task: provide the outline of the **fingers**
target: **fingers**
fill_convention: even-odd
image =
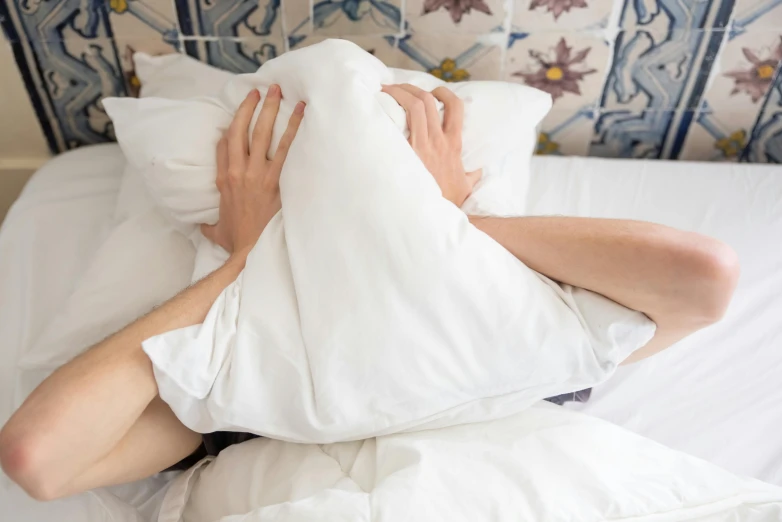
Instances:
[[[281,98],[281,91],[279,85],[273,84],[269,88],[254,130],[250,150],[250,161],[256,165],[265,160],[269,150],[274,124],[279,110]]]
[[[227,132],[227,145],[228,153],[229,171],[243,171],[247,160],[248,152],[248,129],[255,109],[260,99],[260,93],[254,88],[240,105]]]
[[[287,156],[289,150],[298,130],[304,115],[305,106],[305,102],[298,102],[289,120],[288,125],[279,143],[273,159],[273,163],[277,168],[273,169],[278,181],[281,172],[282,166]]]
[[[436,101],[436,99],[433,94],[411,84],[400,84],[399,87],[419,99],[423,104],[426,117],[428,137],[440,136],[443,133]]]
[[[382,91],[392,96],[397,102],[406,112],[408,127],[410,131],[410,143],[414,146],[421,141],[426,140],[428,135],[426,111],[423,102],[418,98],[409,92],[397,85],[383,85]]]
[[[450,90],[444,87],[438,87],[432,91],[432,95],[444,104],[443,130],[446,135],[452,138],[461,140],[461,132],[463,127],[464,111],[463,101],[455,94]]]

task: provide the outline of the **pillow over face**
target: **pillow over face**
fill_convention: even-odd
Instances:
[[[620,361],[651,338],[655,327],[646,317],[590,292],[557,285],[527,268],[497,243],[471,225],[463,211],[449,203],[404,136],[404,111],[380,91],[381,85],[406,80],[429,90],[442,83],[430,76],[392,70],[350,42],[331,40],[269,60],[257,73],[235,77],[217,97],[180,101],[153,99],[105,101],[126,156],[142,170],[155,197],[181,223],[215,222],[219,197],[215,187],[215,145],[248,91],[278,83],[284,95],[272,138],[272,155],[296,102],[307,101],[307,110],[282,172],[280,187],[283,210],[269,222],[239,278],[220,295],[202,324],[148,339],[143,346],[152,361],[161,396],[185,424],[196,431],[236,430],[299,442],[328,442],[363,438],[405,430],[478,421],[514,413],[542,398],[590,387],[608,377]],[[453,87],[465,101],[464,164],[469,171],[503,158],[538,123],[550,106],[549,96],[527,87],[499,82],[475,82]],[[486,200],[489,212],[502,207],[503,201]]]

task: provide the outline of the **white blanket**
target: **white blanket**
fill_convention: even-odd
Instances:
[[[471,425],[320,446],[259,439],[228,448],[207,466],[198,466],[172,483],[161,509],[161,521],[214,522],[301,522],[305,521],[428,522],[522,521],[531,522],[601,522],[606,520],[644,522],[776,522],[782,519],[782,490],[755,480],[739,478],[703,461],[666,448],[609,423],[551,405],[541,404],[507,419]]]
[[[464,212],[442,198],[436,183],[408,144],[386,96],[380,93],[381,84],[400,80],[378,60],[351,43],[335,40],[287,54],[265,64],[256,74],[238,76],[227,85],[220,98],[179,101],[156,99],[105,101],[128,160],[147,175],[154,194],[182,222],[216,215],[213,147],[248,90],[279,83],[285,98],[275,130],[275,144],[296,101],[307,100],[307,111],[281,177],[282,212],[272,219],[249,257],[243,274],[219,296],[203,324],[156,336],[143,344],[153,363],[161,396],[188,427],[200,432],[220,430],[247,431],[279,439],[302,442],[353,440],[407,430],[474,422],[510,415],[545,397],[588,387],[605,380],[625,357],[651,339],[655,327],[646,317],[590,292],[557,285],[529,269],[498,244],[470,224]],[[456,93],[471,100],[468,120],[478,118],[492,107],[494,132],[470,126],[465,131],[465,162],[468,170],[503,157],[528,125],[517,121],[529,116],[524,87],[501,83],[468,86]],[[404,79],[432,88],[438,81],[425,74],[406,73]]]

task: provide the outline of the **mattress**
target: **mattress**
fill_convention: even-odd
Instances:
[[[705,164],[546,157],[535,157],[528,204],[531,214],[552,214],[643,219],[713,235],[731,244],[738,252],[744,268],[735,299],[723,321],[688,338],[660,355],[622,369],[608,382],[595,389],[588,403],[568,406],[602,417],[674,448],[698,456],[738,473],[782,485],[782,391],[772,378],[782,372],[782,221],[782,168],[733,164]],[[5,341],[0,348],[0,422],[5,422],[12,410],[15,361],[64,303],[92,256],[113,227],[112,216],[124,161],[117,145],[102,145],[71,152],[56,158],[34,175],[0,229],[0,333]],[[156,513],[171,473],[125,486],[105,489],[47,504],[36,503],[0,476],[0,505],[18,521],[148,520]]]
[[[528,207],[531,214],[553,214],[646,220],[714,236],[731,245],[739,255],[742,271],[733,302],[722,321],[695,334],[662,353],[641,362],[621,368],[608,382],[594,389],[589,402],[569,406],[613,422],[666,445],[710,461],[737,474],[755,477],[782,486],[782,388],[779,384],[782,373],[782,167],[741,164],[723,164],[581,158],[534,157]]]

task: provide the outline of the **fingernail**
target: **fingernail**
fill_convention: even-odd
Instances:
[[[272,84],[269,89],[269,95],[273,95],[276,96],[279,92],[280,89],[278,85],[276,84]]]
[[[298,114],[302,114],[304,111],[306,104],[303,102],[298,102],[296,106],[295,105],[294,113]]]

